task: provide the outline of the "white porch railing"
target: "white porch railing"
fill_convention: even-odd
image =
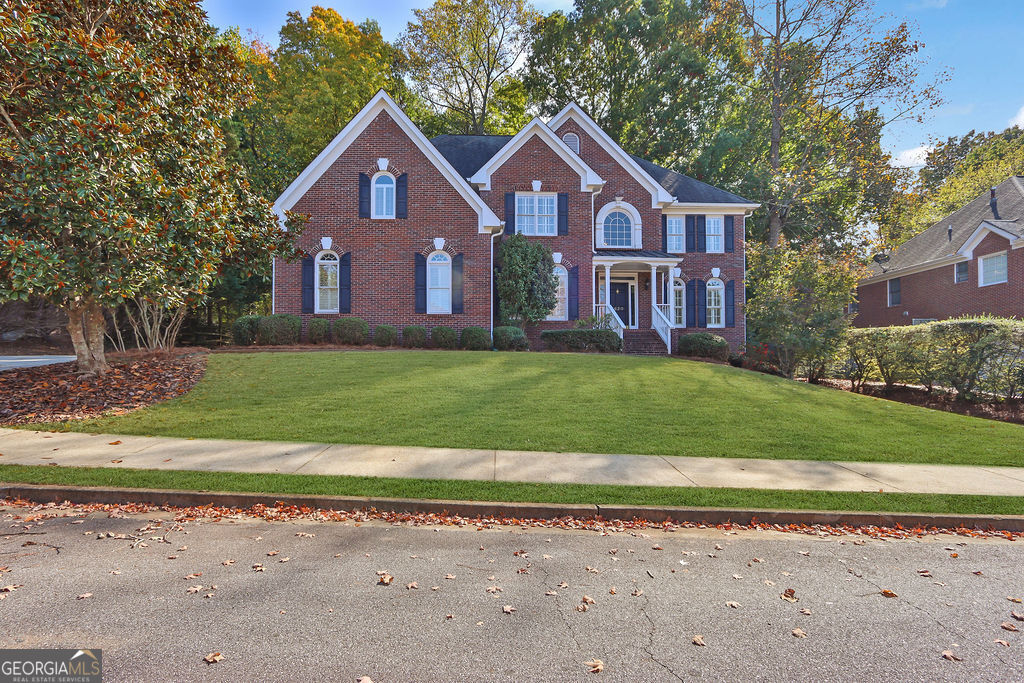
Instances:
[[[669,317],[671,313],[669,304],[652,304],[652,327],[666,345],[668,353],[671,354],[671,331],[673,327],[672,323]]]
[[[617,314],[613,307],[607,304],[596,304],[597,314],[601,316],[608,315],[611,326],[611,329],[616,332],[619,337],[622,338],[624,333],[625,326],[621,319]]]

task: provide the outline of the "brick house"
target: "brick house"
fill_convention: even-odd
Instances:
[[[989,314],[1002,317],[1024,318],[1024,250],[1019,249],[1024,245],[1024,177],[1013,176],[898,247],[885,262],[872,264],[873,273],[858,285],[858,313],[854,320],[855,326],[866,327],[912,324],[967,315]]]
[[[358,316],[371,325],[481,327],[490,330],[499,323],[494,288],[495,259],[499,240],[518,231],[549,246],[554,255],[559,301],[547,320],[527,329],[532,343],[538,346],[540,330],[566,328],[593,314],[608,314],[629,351],[667,352],[679,334],[709,328],[738,348],[744,341],[744,218],[757,204],[629,155],[577,106],[571,104],[546,123],[536,118],[514,136],[441,135],[429,141],[389,96],[381,90],[278,198],[274,206],[280,217],[290,210],[310,217],[299,244],[306,256],[296,263],[273,259],[273,311],[301,315],[304,326],[312,317]]]

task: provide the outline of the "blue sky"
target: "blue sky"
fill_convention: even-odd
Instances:
[[[878,8],[898,20],[908,20],[917,26],[916,33],[934,70],[949,69],[953,78],[942,87],[947,103],[922,124],[904,123],[894,127],[886,134],[885,145],[907,165],[919,163],[930,140],[963,134],[971,130],[1002,130],[1013,122],[1024,123],[1024,0],[878,0]],[[276,45],[278,31],[285,21],[287,12],[293,10],[308,14],[313,3],[284,0],[205,0],[203,4],[213,24],[221,28],[233,26],[252,30],[270,44]],[[358,21],[368,18],[376,19],[386,39],[395,39],[412,17],[412,8],[426,6],[431,0],[322,0],[319,4],[332,7],[345,17]],[[534,5],[543,11],[571,8],[572,0],[535,0]]]

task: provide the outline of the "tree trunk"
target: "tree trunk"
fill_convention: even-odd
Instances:
[[[76,352],[78,370],[83,374],[101,376],[110,369],[106,361],[104,348],[106,324],[103,307],[94,301],[76,301],[64,307],[68,320],[67,328]]]
[[[778,247],[780,243],[782,232],[784,225],[784,219],[781,211],[776,205],[769,205],[768,218],[768,245],[773,248]]]

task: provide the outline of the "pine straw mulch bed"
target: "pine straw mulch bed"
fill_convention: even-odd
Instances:
[[[112,370],[102,377],[85,377],[77,374],[75,362],[0,371],[0,425],[85,419],[106,414],[121,414],[181,395],[189,391],[203,376],[206,369],[208,353],[206,349],[190,348],[168,353],[144,353],[108,354],[107,358]]]

